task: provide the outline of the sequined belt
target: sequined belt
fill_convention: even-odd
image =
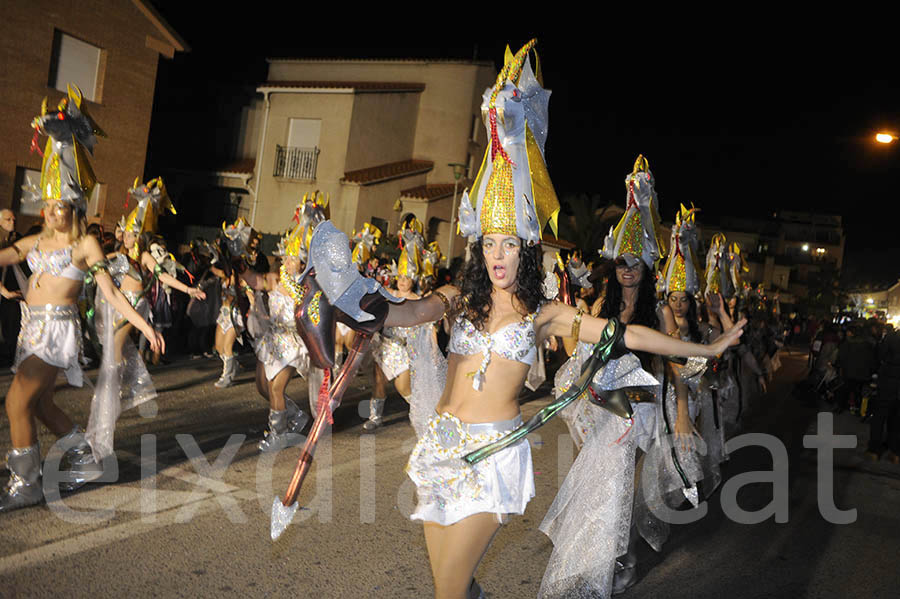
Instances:
[[[448,450],[473,442],[481,442],[495,440],[522,424],[521,414],[512,420],[483,423],[466,423],[461,421],[453,415],[445,412],[435,416],[429,423],[431,429],[438,443],[443,449]]]
[[[78,319],[79,313],[77,306],[73,304],[63,305],[55,305],[51,304],[39,305],[34,305],[22,304],[23,314],[31,318],[47,321],[57,320],[61,321],[66,320]]]

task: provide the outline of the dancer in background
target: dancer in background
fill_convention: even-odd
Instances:
[[[81,324],[76,303],[82,290],[85,274],[92,274],[105,297],[115,309],[146,335],[155,351],[165,348],[162,337],[135,311],[128,300],[115,286],[106,269],[106,259],[97,240],[86,234],[86,199],[97,181],[85,156],[92,151],[99,129],[84,112],[81,91],[69,85],[68,95],[54,111],[48,111],[45,99],[40,116],[34,119],[35,141],[40,132],[48,135],[39,187],[27,181],[24,200],[43,201],[44,228],[41,233],[22,238],[0,252],[0,267],[27,261],[32,272],[23,306],[22,326],[14,364],[15,376],[6,397],[6,411],[9,418],[12,448],[6,455],[11,477],[0,497],[0,512],[35,504],[43,499],[41,458],[35,420],[39,420],[62,441],[68,458],[76,465],[89,457],[90,449],[81,430],[52,400],[58,372],[63,371],[69,384],[79,387],[83,385]]]
[[[113,441],[116,422],[121,412],[138,406],[156,397],[156,392],[146,367],[132,339],[134,327],[101,293],[91,288],[87,296],[94,300],[93,322],[96,326],[96,335],[103,347],[101,371],[92,401],[86,437],[91,447],[94,463],[101,464],[104,459],[113,454]],[[107,269],[115,285],[144,320],[150,321],[151,307],[146,293],[155,278],[165,281],[196,299],[205,299],[205,294],[199,289],[186,286],[172,275],[175,265],[171,256],[142,251],[142,240],[152,239],[158,227],[158,216],[165,210],[175,211],[162,179],[155,178],[142,185],[136,180],[128,195],[137,204],[124,221],[123,243],[117,251],[107,255]],[[94,474],[89,463],[83,476],[88,479]],[[140,262],[133,259],[137,255]]]

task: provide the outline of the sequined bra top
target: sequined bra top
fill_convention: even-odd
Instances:
[[[480,391],[483,385],[485,372],[490,362],[492,352],[506,359],[521,362],[529,365],[533,364],[537,356],[536,337],[533,323],[540,310],[539,306],[536,311],[526,316],[523,320],[509,324],[491,334],[477,330],[471,321],[461,316],[457,318],[453,325],[448,346],[448,352],[464,355],[469,355],[481,352],[484,356],[479,370],[473,373],[473,387]]]
[[[38,287],[40,276],[46,272],[53,276],[67,278],[73,280],[83,280],[85,272],[75,266],[72,262],[72,246],[44,252],[38,246],[40,242],[36,242],[34,246],[27,254],[26,261],[32,273],[32,287]]]
[[[135,267],[127,255],[119,253],[113,258],[108,258],[108,272],[118,288],[120,286],[125,275],[130,276],[140,282],[142,282],[141,273]]]

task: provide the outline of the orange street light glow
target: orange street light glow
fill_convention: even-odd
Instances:
[[[896,139],[893,135],[886,133],[878,133],[876,136],[876,141],[883,144],[887,144],[891,143]]]

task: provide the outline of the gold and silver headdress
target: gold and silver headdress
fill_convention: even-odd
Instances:
[[[746,265],[741,254],[741,248],[737,242],[734,242],[729,246],[727,255],[728,265],[728,273],[735,290],[739,293],[744,289],[744,283],[742,279],[742,273],[751,270]]]
[[[671,239],[669,254],[658,283],[658,291],[666,295],[673,292],[685,292],[695,295],[700,291],[700,279],[698,274],[696,250],[698,241],[695,219],[696,209],[692,207],[689,211],[681,204],[680,210],[676,213],[675,222],[672,228]]]
[[[705,293],[711,294],[720,293],[725,299],[734,295],[734,286],[730,276],[727,255],[727,244],[726,237],[721,233],[717,233],[712,237],[706,260],[706,286]]]
[[[303,263],[308,261],[308,252],[313,232],[319,224],[330,218],[330,194],[323,194],[318,190],[311,193],[306,193],[296,208],[293,219],[297,226],[292,233],[293,243],[298,243],[297,255]]]
[[[243,217],[239,217],[232,225],[227,225],[223,220],[222,227],[226,246],[232,257],[245,256],[250,237],[253,229],[247,224]]]
[[[417,282],[424,273],[422,262],[422,256],[424,248],[423,224],[414,217],[403,225],[399,233],[401,252],[399,257],[397,271],[399,276],[406,276]]]
[[[611,228],[600,253],[605,258],[612,260],[622,257],[632,266],[639,260],[654,271],[657,261],[664,256],[662,243],[658,236],[660,221],[657,209],[657,199],[654,185],[655,179],[650,171],[648,161],[640,154],[636,160],[632,172],[625,177],[626,195],[626,210],[616,227]]]
[[[437,241],[430,242],[423,252],[423,277],[436,277],[438,269],[438,266],[443,257],[441,250]]]
[[[352,259],[355,264],[364,264],[368,262],[371,257],[375,255],[375,248],[380,242],[381,234],[381,230],[366,221],[358,232],[354,231],[353,236],[353,240],[354,246],[352,252]]]
[[[542,87],[539,62],[535,53],[536,72],[532,70],[529,54],[537,41],[532,39],[514,55],[507,46],[504,64],[493,86],[483,93],[482,116],[490,142],[473,185],[474,207],[466,189],[463,193],[459,210],[459,231],[461,235],[476,239],[489,234],[515,235],[530,244],[540,243],[542,231],[548,223],[556,236],[559,204],[545,164],[544,150],[548,129],[548,107],[550,92]]]
[[[158,220],[160,213],[167,210],[176,215],[176,211],[167,192],[161,177],[157,177],[144,184],[140,184],[139,178],[135,178],[133,186],[128,192],[128,197],[136,202],[135,207],[125,218],[123,230],[136,234],[151,233],[156,233],[158,229]]]
[[[96,185],[96,178],[87,157],[88,153],[92,154],[97,137],[106,135],[86,113],[81,89],[70,83],[67,96],[60,101],[55,111],[48,111],[46,98],[42,101],[41,114],[32,121],[34,136],[31,143],[31,150],[39,152],[43,157],[39,187],[27,178],[23,188],[23,200],[33,202],[48,200],[60,200],[71,204],[78,215],[85,216],[87,208],[87,200]],[[48,136],[44,151],[39,150],[38,139],[40,133]]]

